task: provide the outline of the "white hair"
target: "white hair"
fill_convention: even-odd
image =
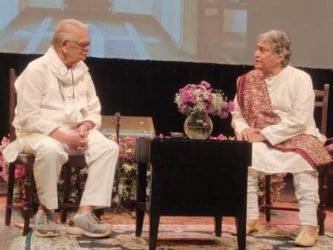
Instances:
[[[258,41],[262,40],[267,41],[272,45],[273,52],[278,55],[282,55],[284,59],[283,62],[283,66],[287,66],[289,62],[291,55],[291,42],[289,37],[285,31],[277,30],[271,30],[269,31],[258,35]]]
[[[51,40],[51,44],[55,47],[60,44],[67,40],[73,41],[76,39],[75,35],[75,31],[78,29],[88,29],[88,26],[75,19],[64,19],[57,24],[55,29],[54,34]]]

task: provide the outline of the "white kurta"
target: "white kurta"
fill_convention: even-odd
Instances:
[[[325,137],[321,135],[316,127],[313,116],[314,104],[314,93],[311,79],[309,75],[302,71],[288,65],[278,74],[266,80],[267,87],[271,101],[273,111],[282,119],[279,123],[268,126],[260,131],[271,145],[275,145],[288,139],[296,135],[303,133],[315,136],[324,141]],[[273,149],[263,142],[257,142],[252,144],[252,165],[249,170],[247,196],[247,219],[252,219],[257,220],[259,216],[257,188],[258,190],[258,171],[269,174],[276,173],[283,173],[288,172],[293,174],[294,180],[295,193],[300,207],[299,219],[301,225],[306,225],[317,226],[317,209],[319,201],[318,192],[318,183],[317,176],[313,168],[303,157],[296,153],[292,152],[283,152]],[[242,114],[236,95],[235,100],[235,108],[232,114],[232,124],[236,134],[240,134],[243,130],[249,126]]]
[[[100,112],[101,108],[99,100],[96,95],[95,89],[86,65],[82,61],[73,66],[72,69],[67,69],[56,54],[52,46],[45,55],[30,63],[17,80],[15,84],[17,95],[17,102],[16,115],[13,124],[16,129],[17,137],[29,133],[41,133],[47,135],[56,128],[68,125],[73,126],[85,120],[90,120],[95,123],[98,128],[101,122]]]
[[[74,129],[80,123],[84,121],[92,121],[97,129],[101,124],[100,103],[87,67],[82,61],[74,65],[71,69],[67,69],[58,56],[52,46],[45,55],[31,62],[18,78],[15,84],[17,95],[17,104],[15,118],[13,124],[16,130],[17,140],[8,145],[4,152],[5,161],[11,162],[15,160],[19,152],[27,152],[35,154],[34,173],[39,201],[50,210],[58,207],[57,192],[57,181],[62,165],[68,160],[68,154],[72,153],[67,146],[49,136],[51,132],[57,128],[63,130]],[[87,147],[84,152],[88,168],[88,177],[80,205],[88,205],[102,207],[110,206],[114,174],[119,153],[119,148],[117,144],[102,135],[95,129],[89,131]]]
[[[303,133],[315,136],[324,142],[325,138],[316,127],[313,116],[314,106],[314,93],[311,79],[309,75],[302,71],[291,66],[287,66],[278,74],[266,80],[266,82],[270,97],[273,110],[281,119],[279,123],[268,126],[260,131],[271,145],[275,145],[288,139],[296,135]],[[282,152],[268,147],[266,143],[258,142],[253,143],[252,162],[252,168],[265,173],[283,173],[288,172],[293,173],[302,172],[308,170],[313,170],[312,166],[300,155],[293,152]],[[237,95],[235,98],[235,108],[232,112],[232,125],[236,134],[240,134],[245,128],[250,127],[243,116],[237,100]]]

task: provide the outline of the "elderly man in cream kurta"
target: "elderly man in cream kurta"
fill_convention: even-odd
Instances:
[[[301,246],[311,246],[315,244],[317,237],[316,226],[317,228],[318,186],[317,174],[315,168],[332,160],[323,147],[325,137],[319,133],[313,117],[314,105],[314,92],[310,76],[303,71],[287,65],[290,57],[290,40],[284,31],[271,31],[259,35],[255,55],[255,69],[247,74],[240,77],[237,82],[237,94],[235,98],[235,108],[232,114],[233,118],[232,123],[237,139],[253,142],[252,165],[249,169],[248,184],[247,215],[247,233],[257,232],[259,227],[258,220],[259,216],[257,191],[258,173],[292,173],[294,178],[295,193],[300,207],[300,218],[301,230],[295,240],[295,244]],[[314,155],[306,153],[312,147],[318,149]]]
[[[110,234],[109,228],[99,222],[92,212],[95,207],[107,207],[111,205],[111,198],[114,175],[119,153],[118,145],[105,137],[96,130],[101,124],[100,103],[87,67],[82,60],[86,58],[89,47],[89,36],[87,26],[73,19],[67,19],[60,22],[57,26],[52,41],[52,45],[45,55],[31,62],[18,78],[15,84],[17,95],[16,115],[13,124],[16,129],[17,139],[7,150],[4,154],[8,161],[14,160],[19,150],[35,154],[34,174],[40,206],[36,216],[36,233],[41,236],[58,236],[59,228],[52,221],[52,216],[50,212],[58,207],[57,190],[57,182],[62,166],[68,159],[68,154],[84,153],[88,167],[88,176],[78,212],[70,223],[69,232],[75,234],[82,234],[93,237],[103,237]]]

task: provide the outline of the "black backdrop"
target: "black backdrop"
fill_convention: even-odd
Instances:
[[[200,63],[178,62],[146,61],[115,59],[106,59],[88,58],[86,62],[89,68],[102,104],[102,114],[107,115],[112,115],[116,112],[129,116],[152,116],[156,132],[166,134],[171,131],[182,131],[185,117],[177,111],[176,105],[173,101],[175,94],[179,88],[190,82],[196,83],[202,80],[206,80],[210,82],[214,88],[222,89],[229,98],[233,98],[235,91],[235,82],[237,77],[251,69],[251,66],[235,65],[227,65]],[[0,54],[0,122],[1,120],[0,134],[1,138],[8,133],[8,70],[12,67],[16,69],[19,74],[29,62],[39,56],[35,55]],[[314,69],[304,68],[312,77],[315,88],[322,88],[323,83],[330,83],[333,81],[333,74],[332,70],[324,69]],[[230,119],[222,120],[213,116],[214,126],[213,135],[217,135],[221,133],[232,135],[232,130],[230,124]],[[333,119],[329,114],[328,125],[328,136],[333,136]],[[331,97],[329,106],[332,107],[333,99],[333,87],[331,83],[330,96]],[[329,113],[333,109],[329,108]]]

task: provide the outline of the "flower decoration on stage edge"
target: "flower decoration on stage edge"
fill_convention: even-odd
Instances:
[[[8,179],[8,165],[5,163],[4,158],[2,153],[5,148],[7,147],[10,142],[10,141],[7,137],[3,137],[1,141],[0,148],[0,175],[7,183]],[[16,172],[15,175],[16,177]]]
[[[178,107],[179,112],[186,115],[192,115],[205,114],[210,115],[217,116],[223,119],[227,118],[229,114],[233,109],[234,105],[233,101],[228,101],[228,99],[225,95],[222,90],[213,89],[210,83],[206,81],[202,81],[198,84],[193,84],[189,83],[184,87],[180,89],[178,93],[176,93],[174,100]]]
[[[135,200],[136,190],[136,180],[137,164],[134,157],[135,141],[136,143],[135,137],[125,137],[120,142],[120,151],[118,171],[115,181],[113,189],[116,200]],[[70,201],[73,202],[78,203],[82,194],[87,175],[87,168],[83,167],[82,169],[72,168],[71,179]],[[15,177],[16,180],[14,190],[14,202],[23,202],[25,197],[24,188],[26,174],[24,165],[19,164],[16,166]],[[285,186],[285,179],[284,181],[285,174],[277,174],[272,176],[271,191],[271,196],[274,200],[279,196],[280,192]],[[2,151],[10,142],[7,137],[3,137],[0,146],[0,175],[7,183],[8,179],[8,167],[3,158]],[[259,176],[259,186],[258,190],[259,202],[263,202],[264,194],[264,176]],[[235,137],[229,137],[221,134],[215,137],[210,137],[211,140],[217,140],[221,141],[226,140],[235,140]],[[62,186],[63,178],[61,173],[58,183],[58,190],[59,200],[62,200],[63,195]],[[38,200],[36,195],[36,191],[34,191],[34,202],[38,205]],[[171,137],[160,134],[158,138],[162,139]],[[110,139],[115,141],[115,135],[111,135]],[[146,177],[149,178],[149,170]],[[149,190],[149,184],[147,188]]]

